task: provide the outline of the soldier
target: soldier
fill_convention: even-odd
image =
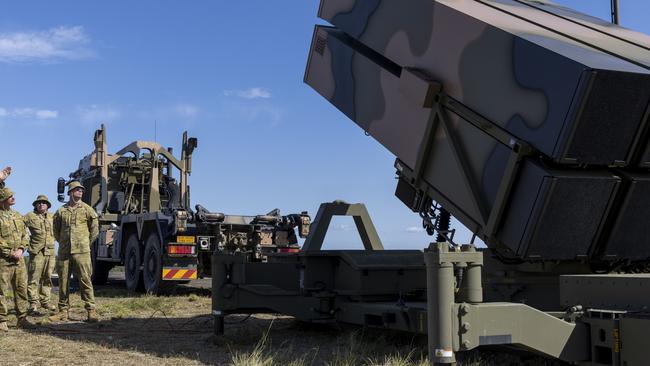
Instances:
[[[50,317],[51,321],[59,321],[68,320],[70,273],[71,268],[79,282],[81,297],[85,304],[88,322],[95,322],[99,321],[95,308],[94,292],[91,280],[92,268],[90,252],[90,246],[98,236],[99,227],[97,215],[93,209],[81,200],[85,189],[77,180],[68,184],[69,201],[55,213],[53,224],[55,238],[59,244],[57,265],[59,278],[59,313]]]
[[[0,331],[8,332],[7,321],[8,310],[7,295],[13,291],[14,306],[18,320],[17,327],[29,328],[33,325],[27,320],[27,280],[25,264],[23,256],[25,249],[28,245],[28,236],[22,215],[10,207],[16,203],[13,192],[8,187],[0,188]]]
[[[39,315],[38,311],[39,303],[45,311],[55,311],[56,307],[50,303],[50,294],[52,285],[51,278],[55,263],[54,255],[53,214],[47,211],[52,207],[46,195],[39,195],[33,203],[34,210],[24,216],[24,221],[30,232],[30,243],[28,249],[30,257],[28,269],[29,280],[28,284],[29,310],[29,314]]]

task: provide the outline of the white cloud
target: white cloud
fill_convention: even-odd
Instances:
[[[97,105],[91,105],[87,106],[76,106],[76,112],[80,120],[85,123],[90,123],[94,124],[112,121],[120,117],[120,111],[114,108],[101,106]]]
[[[424,228],[415,226],[411,226],[413,227],[408,227],[404,230],[410,233],[416,233],[423,232],[424,230]]]
[[[35,112],[37,118],[42,119],[48,119],[57,118],[58,116],[58,111],[48,110],[39,110]]]
[[[43,31],[33,31],[11,32],[0,33],[0,62],[4,62],[9,63],[18,62],[68,60],[76,60],[91,57],[95,54],[89,49],[86,46],[90,41],[82,26],[61,26]]]
[[[199,109],[197,106],[189,104],[179,104],[175,106],[174,106],[173,110],[179,117],[191,119],[195,118],[198,114],[199,113]]]
[[[18,108],[8,109],[0,107],[0,118],[25,119],[33,119],[33,118],[41,120],[58,118],[59,112],[55,110],[42,109],[30,108]]]
[[[256,99],[260,98],[267,99],[272,97],[271,93],[269,89],[262,87],[254,87],[244,90],[224,90],[224,96],[234,96],[243,98],[248,99]]]

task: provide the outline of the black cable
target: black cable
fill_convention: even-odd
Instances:
[[[247,316],[242,319],[236,321],[230,322],[226,322],[224,319],[224,324],[230,324],[228,325],[234,324],[238,324],[243,323],[249,319],[252,315],[253,314],[248,314]]]

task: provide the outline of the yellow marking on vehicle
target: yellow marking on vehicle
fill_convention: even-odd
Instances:
[[[196,239],[195,236],[177,236],[176,238],[177,243],[192,244],[194,244]]]
[[[163,268],[162,272],[162,276],[163,280],[186,280],[197,279],[197,269],[189,269],[175,268],[171,268]]]

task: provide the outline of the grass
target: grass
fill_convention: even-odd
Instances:
[[[232,366],[277,366],[281,365],[304,366],[312,365],[335,366],[355,366],[359,365],[376,366],[421,366],[428,365],[428,361],[421,353],[425,349],[418,349],[404,342],[405,338],[400,341],[394,342],[389,338],[375,333],[367,339],[363,330],[346,330],[331,339],[329,344],[314,344],[311,348],[298,350],[293,344],[282,344],[274,347],[272,337],[272,323],[252,349],[246,352],[233,351]]]
[[[245,366],[420,366],[429,365],[426,355],[426,338],[400,333],[389,333],[378,330],[351,327],[300,323],[287,316],[257,314],[248,318],[244,315],[227,316],[226,335],[215,337],[212,332],[211,303],[209,291],[188,289],[180,295],[160,297],[128,294],[125,290],[113,287],[98,287],[96,291],[96,302],[101,321],[95,325],[77,321],[62,323],[50,323],[41,318],[30,318],[42,324],[36,329],[27,331],[13,328],[8,334],[0,334],[0,358],[4,364],[42,365],[53,364],[86,365],[222,365]],[[482,355],[469,357],[458,364],[468,366],[511,365],[520,364],[516,358],[509,359],[493,355],[486,357]],[[85,313],[80,296],[76,293],[71,296],[71,318],[84,319]],[[526,362],[526,365],[547,364]]]

